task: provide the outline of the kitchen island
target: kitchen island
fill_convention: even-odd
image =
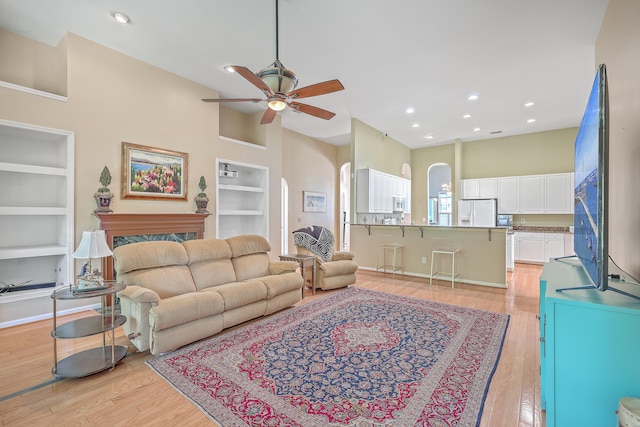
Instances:
[[[432,250],[444,248],[460,248],[461,281],[466,283],[505,288],[507,283],[506,252],[506,239],[507,231],[506,227],[485,228],[446,226],[407,225],[353,224],[350,229],[350,251],[355,254],[359,268],[375,271],[381,246],[387,244],[404,244],[404,273],[413,276],[429,278],[430,272]]]

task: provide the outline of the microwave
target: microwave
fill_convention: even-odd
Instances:
[[[396,212],[404,212],[406,209],[406,198],[401,196],[393,196],[392,200],[393,206],[393,211]]]

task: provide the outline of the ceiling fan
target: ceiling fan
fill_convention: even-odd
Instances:
[[[268,124],[273,121],[278,112],[288,108],[320,118],[328,120],[335,116],[335,113],[310,105],[296,102],[297,99],[312,97],[339,91],[344,89],[343,85],[336,79],[315,84],[295,90],[298,80],[295,74],[284,66],[279,60],[278,31],[278,0],[275,0],[276,22],[276,59],[272,64],[257,73],[253,73],[248,67],[232,65],[225,67],[226,71],[235,72],[239,74],[259,89],[265,94],[266,99],[252,98],[206,99],[201,100],[205,102],[259,102],[266,101],[268,106],[261,119],[261,124]]]

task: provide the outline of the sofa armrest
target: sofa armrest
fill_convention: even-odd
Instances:
[[[154,305],[158,303],[160,299],[159,295],[155,291],[136,285],[130,285],[132,286],[127,286],[124,290],[118,293],[119,296],[127,298],[134,302],[139,303],[150,303]]]
[[[295,272],[300,265],[297,261],[272,261],[269,265],[270,275],[277,275],[291,272]]]
[[[347,260],[352,260],[355,256],[355,254],[351,252],[334,252],[332,257],[332,261]]]

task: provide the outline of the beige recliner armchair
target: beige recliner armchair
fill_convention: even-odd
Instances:
[[[313,226],[293,231],[294,239],[298,254],[305,255],[314,255],[316,258],[316,286],[323,290],[327,290],[345,287],[356,282],[356,277],[355,273],[358,267],[357,263],[353,260],[354,254],[350,252],[340,252],[334,251],[334,247],[335,239],[332,232],[321,226]]]

